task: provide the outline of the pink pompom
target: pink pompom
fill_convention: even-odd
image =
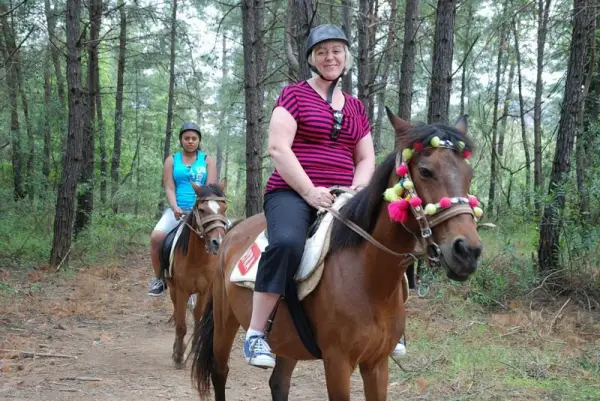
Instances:
[[[421,198],[417,197],[412,197],[409,201],[410,205],[415,208],[421,206],[422,202]]]
[[[471,155],[471,151],[467,150],[465,150],[464,149],[463,154],[464,159],[468,159],[470,158],[472,154]]]
[[[469,204],[471,207],[475,207],[478,206],[479,202],[477,198],[474,196],[470,195],[468,198],[469,200]]]
[[[402,163],[397,169],[396,171],[398,175],[402,177],[408,174],[408,168],[406,164],[404,163]]]
[[[441,208],[446,208],[450,207],[452,203],[450,199],[448,197],[444,197],[442,198],[441,198],[439,203]]]
[[[413,145],[413,150],[416,152],[421,152],[423,149],[424,148],[422,143],[420,142],[415,142]]]
[[[390,217],[393,221],[403,223],[407,221],[408,217],[408,202],[402,198],[401,200],[392,202],[388,204],[388,212]]]

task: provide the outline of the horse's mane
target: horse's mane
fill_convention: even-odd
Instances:
[[[193,223],[193,213],[189,213],[181,224],[184,224],[184,226],[175,247],[175,250],[179,250],[183,255],[187,255],[188,249],[188,244],[191,231],[190,227]],[[210,184],[202,186],[196,198],[201,198],[213,196],[221,197],[225,197],[224,193],[218,185],[214,184]]]
[[[389,178],[395,166],[396,152],[391,152],[377,168],[369,184],[348,201],[340,210],[341,216],[353,222],[371,235],[383,203],[383,193],[387,189]],[[466,149],[473,150],[473,142],[470,137],[462,133],[455,128],[444,124],[436,124],[426,125],[422,124],[414,127],[399,138],[400,149],[411,147],[415,142],[428,143],[432,137],[437,136],[442,140],[448,140],[458,147],[458,142],[463,142]],[[350,229],[343,223],[334,218],[328,254],[332,254],[339,250],[358,246],[363,242],[364,238]]]

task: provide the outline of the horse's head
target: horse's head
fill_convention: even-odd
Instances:
[[[395,130],[399,146],[395,172],[390,179],[392,187],[386,191],[386,199],[390,201],[388,209],[392,219],[403,224],[417,234],[425,245],[430,259],[435,263],[437,258],[446,267],[448,277],[454,280],[464,281],[475,271],[481,258],[482,244],[478,234],[475,218],[481,216],[482,211],[476,198],[468,193],[473,175],[473,170],[468,160],[472,150],[472,142],[467,135],[467,122],[465,117],[461,117],[455,127],[440,124],[424,125],[414,127],[387,110],[389,118]]]
[[[216,254],[224,237],[228,222],[225,216],[227,205],[225,194],[227,180],[223,178],[219,185],[212,184],[200,187],[192,182],[192,186],[196,194],[197,199],[193,209],[194,221],[195,221],[196,231],[205,242],[206,251],[211,253]]]

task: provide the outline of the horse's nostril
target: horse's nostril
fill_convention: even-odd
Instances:
[[[212,246],[214,249],[218,249],[220,244],[218,240],[214,239],[212,239],[211,242]]]
[[[468,258],[470,253],[463,239],[456,239],[453,246],[456,256],[463,258]]]
[[[479,259],[482,253],[482,248],[481,246],[477,246],[473,248],[472,249],[472,254],[475,260]]]

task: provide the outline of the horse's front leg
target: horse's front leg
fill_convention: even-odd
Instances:
[[[269,380],[270,387],[273,401],[288,401],[291,382],[291,377],[294,369],[298,361],[278,356],[277,355],[275,367]]]
[[[365,401],[386,401],[387,397],[389,378],[389,364],[387,355],[379,361],[373,364],[359,364],[360,371],[363,381]]]
[[[335,356],[324,356],[324,364],[326,379],[326,383],[329,401],[350,401],[350,379],[352,374],[353,368],[347,358]]]
[[[174,363],[176,369],[183,369],[184,365],[183,360],[183,356],[185,351],[184,344],[184,338],[187,332],[186,321],[186,307],[188,296],[190,295],[178,288],[172,290],[176,292],[174,303],[174,320],[176,332],[176,336],[173,348],[173,352],[172,356]]]

